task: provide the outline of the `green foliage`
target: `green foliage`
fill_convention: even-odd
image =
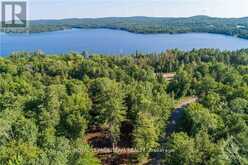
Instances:
[[[63,109],[62,110],[61,114],[62,118],[60,122],[62,127],[61,134],[64,134],[66,137],[71,138],[76,138],[83,137],[85,129],[86,131],[88,124],[89,117],[90,119],[89,112],[91,108],[92,104],[92,103],[88,95],[84,85],[80,84],[78,85],[74,84],[73,85],[71,81],[70,84],[67,86],[69,95],[64,98],[61,109]]]
[[[224,150],[225,146],[223,143],[213,143],[206,132],[202,131],[201,131],[193,138],[182,132],[174,134],[172,136],[166,144],[167,150],[168,150],[168,154],[166,154],[163,161],[168,164],[177,165],[196,165],[200,164],[207,165],[212,165],[216,164],[219,165],[230,164],[230,160],[228,158],[225,154]]]
[[[193,138],[187,137],[189,136],[183,133],[176,133],[178,134],[173,134],[170,140],[166,145],[169,153],[167,155],[166,153],[165,163],[168,164],[183,165],[187,165],[191,164],[192,165],[200,163],[201,159],[200,160],[199,150],[195,147],[195,143]]]
[[[91,92],[91,97],[93,101],[93,112],[96,116],[95,120],[97,120],[99,124],[102,124],[111,130],[110,131],[115,145],[117,141],[120,134],[120,128],[121,124],[125,119],[124,95],[124,94],[121,88],[121,84],[107,78],[98,78],[100,79],[93,80],[91,83],[89,88]]]
[[[159,54],[142,55],[138,53],[134,56],[111,56],[95,55],[87,57],[83,54],[72,53],[64,56],[46,56],[41,53],[17,53],[5,58],[0,58],[0,164],[14,165],[18,164],[22,165],[51,164],[65,165],[69,164],[76,165],[97,165],[101,164],[94,153],[90,145],[86,144],[87,134],[92,128],[99,127],[105,130],[112,140],[113,147],[117,147],[124,136],[130,136],[129,146],[143,151],[135,155],[140,160],[148,159],[153,149],[161,147],[169,152],[161,157],[163,164],[198,164],[205,165],[247,164],[248,132],[248,118],[247,114],[248,100],[247,68],[248,62],[248,50],[241,50],[232,52],[209,49],[186,51],[172,50]],[[181,108],[182,115],[178,125],[178,129],[173,130],[174,134],[165,131],[168,123],[173,118],[171,114],[175,107],[173,98],[181,99],[183,96],[197,96],[199,102]],[[161,73],[172,72],[177,74],[170,82],[163,78]],[[121,128],[127,122],[132,128],[128,130]]]
[[[215,132],[223,128],[224,126],[224,124],[221,117],[216,114],[209,112],[210,111],[202,106],[203,105],[197,104],[192,104],[185,110],[185,114],[186,124],[191,130],[190,131],[191,134],[195,134],[200,130],[205,130],[210,132],[211,133]]]
[[[221,109],[221,99],[219,94],[213,92],[211,93],[210,93],[203,97],[202,102],[203,105],[208,108],[212,111],[218,111],[216,110]]]
[[[156,125],[156,120],[153,119],[149,113],[139,113],[138,115],[137,124],[133,134],[134,134],[134,138],[135,148],[139,151],[138,158],[141,160],[147,157],[149,153],[151,150],[156,148],[159,144],[158,145],[159,135],[159,131],[157,123]]]
[[[71,154],[69,162],[69,164],[76,165],[99,165],[101,164],[99,160],[95,158],[95,155],[92,150],[90,146],[85,144],[82,144],[79,139],[77,140],[76,140],[74,144],[75,148],[75,149]]]
[[[248,114],[248,101],[245,99],[241,98],[237,98],[233,100],[230,102],[230,107],[233,112],[241,113],[245,113]]]
[[[190,93],[189,92],[191,85],[192,78],[191,77],[188,73],[182,70],[180,70],[177,74],[173,80],[170,84],[169,88],[169,92],[173,92],[175,94],[176,98],[178,98],[186,96]]]

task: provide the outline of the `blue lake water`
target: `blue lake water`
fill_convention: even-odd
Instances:
[[[169,34],[140,34],[130,33],[125,31],[104,29],[72,29],[70,30],[51,32],[27,34],[10,34],[0,33],[0,55],[8,55],[12,52],[17,51],[34,51],[41,50],[48,54],[61,53],[66,53],[72,51],[77,51],[79,52],[86,51],[90,53],[119,54],[124,54],[135,53],[136,51],[143,52],[160,52],[169,49],[178,48],[184,50],[190,50],[194,48],[217,48],[223,50],[235,50],[243,48],[248,48],[248,40],[238,38],[224,35],[203,33]]]

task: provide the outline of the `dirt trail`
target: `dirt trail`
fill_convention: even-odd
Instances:
[[[178,122],[181,120],[183,113],[183,108],[192,103],[197,102],[198,98],[193,96],[191,97],[187,97],[180,100],[177,104],[175,108],[175,110],[172,114],[170,120],[170,121],[166,129],[166,135],[167,137],[171,135],[175,130]]]
[[[169,124],[167,125],[165,138],[169,137],[171,134],[175,132],[176,128],[177,125],[180,120],[181,122],[181,120],[183,116],[183,109],[188,105],[192,103],[194,103],[198,101],[198,98],[193,96],[191,97],[187,97],[180,100],[178,102],[175,107],[175,111],[173,112],[172,113],[169,122]],[[160,159],[161,160],[162,153],[156,153],[152,160],[147,164],[150,165],[161,165]]]
[[[198,98],[199,97],[193,96],[189,97],[187,97],[180,100],[176,105],[175,109],[180,109],[192,103],[197,102]]]

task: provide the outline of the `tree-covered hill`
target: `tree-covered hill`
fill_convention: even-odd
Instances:
[[[32,32],[43,32],[60,30],[74,28],[104,28],[125,30],[130,32],[139,33],[175,33],[198,32],[202,32],[224,34],[234,36],[242,38],[248,39],[248,17],[240,18],[217,18],[205,16],[193,16],[195,17],[183,18],[174,18],[152,17],[121,17],[99,18],[91,19],[87,18],[83,19],[74,19],[52,20],[43,20],[31,21],[29,31]]]
[[[111,56],[97,55],[87,56],[83,54],[73,53],[61,56],[48,56],[41,53],[15,53],[8,57],[0,58],[0,165],[100,165],[102,158],[92,149],[104,147],[88,141],[89,135],[102,133],[98,130],[104,130],[105,135],[99,134],[110,142],[109,148],[131,148],[137,151],[132,157],[126,156],[130,165],[156,159],[164,165],[242,165],[248,164],[248,50],[241,50],[232,52],[209,49],[186,51],[172,50],[159,54],[150,54],[146,55],[138,54],[134,56]],[[177,102],[187,96],[196,96],[198,101],[183,108],[180,120],[174,129],[170,130],[170,134],[166,135],[166,129]],[[117,154],[113,153],[104,159],[110,159],[108,164],[121,164],[122,159]],[[163,73],[176,73],[169,82],[163,77]],[[129,142],[123,143],[123,137],[129,137]],[[159,154],[153,152],[160,150]]]

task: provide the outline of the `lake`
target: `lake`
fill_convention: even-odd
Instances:
[[[178,48],[184,50],[190,50],[194,48],[217,48],[223,50],[235,50],[243,48],[248,48],[248,40],[238,38],[230,36],[215,34],[201,33],[169,34],[137,34],[119,30],[101,29],[72,29],[61,31],[40,33],[24,34],[9,34],[1,33],[0,36],[1,47],[0,52],[1,55],[8,55],[12,52],[17,51],[34,51],[41,50],[48,54],[59,53],[64,53],[72,51],[77,51],[79,52],[86,51],[90,53],[117,54],[125,54],[134,53],[137,51],[147,53],[164,51],[168,49]]]

